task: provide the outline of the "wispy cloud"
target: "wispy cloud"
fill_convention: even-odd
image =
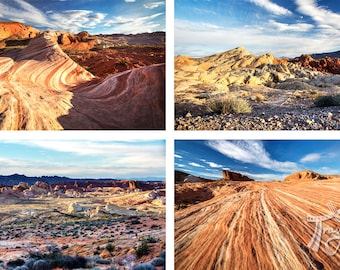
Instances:
[[[183,158],[183,156],[176,154],[173,156],[176,158]]]
[[[4,165],[0,171],[0,173],[17,173],[19,172],[31,175],[52,174],[64,175],[93,176],[97,175],[115,177],[129,177],[164,176],[165,170],[165,149],[164,142],[160,141],[105,141],[77,140],[70,141],[66,140],[34,140],[8,141],[1,142],[7,145],[8,150],[8,145],[12,145],[18,149],[27,147],[32,151],[41,151],[48,153],[46,159],[41,160],[41,156],[38,161],[37,156],[34,160],[31,156],[16,158],[8,158],[5,151],[0,152],[0,160]],[[61,155],[65,156],[65,161],[54,158]]]
[[[201,159],[201,161],[208,165],[212,168],[221,168],[224,166],[219,164],[218,164],[214,162],[206,161],[208,160]]]
[[[291,11],[270,1],[268,0],[246,0],[262,8],[275,15],[291,15],[292,13]]]
[[[69,10],[59,13],[52,13],[50,16],[55,23],[57,27],[62,29],[63,27],[72,32],[77,32],[79,29],[84,28],[93,28],[100,24],[106,16],[106,14],[102,13],[94,13],[93,11],[87,10]]]
[[[164,1],[159,1],[161,2],[153,2],[145,4],[143,6],[148,9],[152,9],[157,8],[166,4],[165,3]]]
[[[50,22],[43,12],[42,12],[37,8],[23,0],[8,0],[4,3],[0,3],[0,9],[2,18],[20,22],[25,23],[29,22],[38,25],[48,27],[53,27],[56,25],[52,22]]]
[[[340,14],[335,13],[323,7],[321,7],[317,5],[317,1],[313,0],[294,0],[298,7],[297,10],[301,13],[312,18],[318,25],[320,29],[328,29],[328,30],[332,29],[337,33],[339,33],[340,27],[339,20],[340,22]]]
[[[319,161],[321,158],[321,154],[317,153],[312,153],[310,154],[305,155],[302,159],[301,157],[300,162],[302,163],[306,163]]]
[[[207,145],[213,149],[228,157],[236,160],[241,162],[248,163],[262,167],[268,169],[279,172],[290,172],[295,171],[299,168],[295,162],[285,161],[279,161],[271,158],[269,154],[261,141],[251,141],[253,140],[245,141],[228,141],[216,140],[214,141],[208,141]]]
[[[175,54],[187,55],[201,57],[232,49],[241,46],[246,47],[251,53],[258,54],[271,53],[278,57],[286,56],[287,57],[294,57],[306,53],[312,53],[319,52],[321,47],[323,51],[332,51],[337,49],[340,41],[340,35],[333,35],[330,39],[330,35],[317,33],[306,35],[301,35],[301,31],[297,31],[310,27],[306,25],[299,25],[300,29],[295,24],[286,26],[281,25],[281,29],[294,28],[295,31],[278,31],[278,25],[274,25],[269,23],[264,27],[252,26],[226,27],[221,27],[213,24],[201,23],[177,19],[175,22]]]
[[[104,25],[107,27],[113,27],[115,33],[126,33],[128,32],[133,34],[147,32],[153,32],[159,25],[160,24],[155,21],[156,18],[161,16],[165,14],[163,13],[157,13],[149,16],[139,17],[119,16],[113,17],[113,19],[104,21]]]
[[[205,167],[199,164],[194,162],[190,162],[189,165],[196,167],[204,168]]]
[[[270,26],[274,27],[275,30],[280,31],[290,31],[301,32],[305,32],[310,30],[314,28],[314,24],[302,23],[289,24],[276,22],[275,20],[269,20],[269,22],[268,22]]]

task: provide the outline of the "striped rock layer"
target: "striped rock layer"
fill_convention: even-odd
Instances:
[[[175,269],[179,270],[220,269],[286,269],[296,270],[303,269],[338,269],[340,264],[339,235],[340,215],[340,178],[336,179],[308,182],[284,183],[274,182],[270,183],[250,182],[229,183],[222,187],[211,187],[216,193],[212,199],[196,204],[175,212]],[[194,193],[200,184],[191,184]],[[319,219],[323,219],[320,230],[320,224],[315,222]],[[176,189],[181,188],[177,185]]]
[[[164,109],[165,69],[164,64],[150,66],[110,76],[101,81],[77,64],[64,53],[57,44],[57,34],[53,32],[44,32],[43,34],[32,40],[25,49],[9,51],[0,57],[0,129],[7,130],[20,130],[24,129],[35,130],[82,129],[164,129]]]

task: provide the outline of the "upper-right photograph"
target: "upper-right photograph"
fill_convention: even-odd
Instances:
[[[266,0],[244,0],[214,1],[176,0],[174,25],[175,57],[174,73],[175,87],[175,130],[340,130],[340,6],[333,1],[296,0],[292,1]]]

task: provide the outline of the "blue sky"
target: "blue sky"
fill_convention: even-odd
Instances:
[[[61,140],[55,139],[45,140],[23,139],[21,140],[1,140],[0,145],[0,175],[23,174],[27,176],[54,176],[54,175],[71,177],[84,178],[90,177],[97,178],[136,179],[141,179],[151,177],[160,178],[160,180],[165,180],[165,141],[161,140],[146,141],[142,140],[132,141],[88,140],[69,140],[65,139]]]
[[[340,174],[340,167],[339,163],[340,151],[340,141],[332,140],[279,140],[281,141],[269,140],[262,141],[254,140],[242,140],[238,141],[224,140],[208,140],[204,141],[196,140],[177,140],[175,143],[175,169],[195,175],[210,179],[222,179],[222,169],[226,169],[244,174],[256,180],[264,181],[275,180],[282,180],[287,176],[294,172],[306,169],[312,170],[322,174]]]
[[[30,25],[42,30],[48,29],[53,30],[66,30],[75,33],[86,30],[92,34],[110,34],[117,33],[130,34],[159,31],[165,31],[165,0],[0,0],[0,20],[7,21],[17,21],[25,24]]]
[[[321,0],[215,0],[175,0],[175,55],[205,56],[242,46],[252,53],[257,55],[269,52],[278,57],[286,56],[290,57],[299,56],[304,53],[328,52],[340,50],[340,8],[339,1]]]

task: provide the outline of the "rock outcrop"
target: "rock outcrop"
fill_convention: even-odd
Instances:
[[[338,218],[340,202],[339,194],[340,186],[340,178],[325,181],[321,185],[319,181],[303,182],[299,185],[287,184],[279,182],[233,182],[220,188],[216,195],[207,200],[203,201],[204,196],[200,196],[201,202],[190,205],[175,212],[174,255],[175,269],[197,270],[216,269],[337,269],[340,262],[340,255],[337,249],[338,240],[332,244],[332,240],[338,239],[336,232],[339,223]],[[176,185],[175,197],[181,190],[184,186]],[[330,228],[331,233],[326,232],[325,227]],[[324,221],[320,226],[319,222],[324,216]],[[214,186],[213,190],[217,190]]]
[[[222,170],[223,179],[221,180],[228,181],[254,181],[254,180],[248,177],[236,172],[232,172],[228,170]]]
[[[31,26],[25,26],[24,24],[17,22],[0,22],[0,42],[1,40],[10,39],[15,39],[13,40],[22,39],[33,38],[37,36],[40,32],[40,30],[38,30]]]
[[[332,176],[318,174],[318,173],[308,170],[304,170],[292,174],[288,176],[284,179],[284,182],[296,182],[307,181],[324,180],[332,178]]]
[[[65,129],[164,129],[165,125],[165,65],[163,64],[149,66],[124,72],[110,76],[103,80],[95,79],[93,75],[77,64],[62,51],[58,44],[58,33],[46,32],[31,40],[28,46],[22,50],[13,50],[1,55],[0,60],[0,123],[0,129],[10,130],[27,129],[41,130],[46,129],[52,130]]]
[[[340,58],[336,58],[326,57],[316,60],[310,55],[302,55],[299,57],[297,57],[292,60],[293,63],[297,63],[306,68],[313,69],[311,70],[317,71],[331,73],[336,74],[340,74]]]

